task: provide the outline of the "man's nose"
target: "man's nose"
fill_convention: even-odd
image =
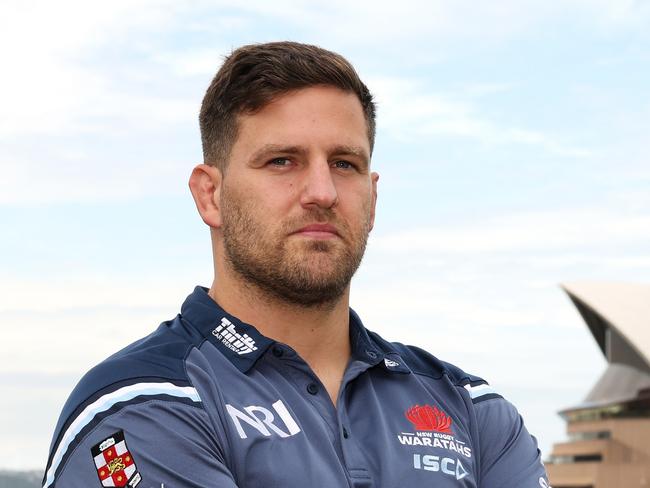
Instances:
[[[337,188],[333,179],[333,175],[328,161],[315,161],[308,165],[304,181],[304,186],[301,197],[301,204],[303,207],[316,206],[329,209],[336,205],[338,198]]]

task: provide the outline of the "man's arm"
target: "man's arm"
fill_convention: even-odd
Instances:
[[[480,438],[479,442],[480,450],[480,488],[549,488],[548,481],[537,444],[536,439],[528,433],[521,417],[513,405],[500,397],[486,400],[475,405],[479,428]]]
[[[90,430],[84,429],[66,447],[64,442],[54,446],[49,468],[45,475],[44,488],[87,488],[107,486],[124,486],[130,488],[237,488],[233,476],[226,467],[223,454],[216,444],[207,414],[201,407],[179,402],[156,399],[121,407],[106,416],[91,419]]]

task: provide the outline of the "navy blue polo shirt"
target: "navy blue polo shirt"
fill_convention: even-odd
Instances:
[[[548,486],[535,439],[527,432],[516,409],[483,381],[415,347],[388,342],[365,328],[356,314],[350,310],[350,335],[352,354],[342,381],[336,406],[308,364],[290,347],[266,337],[220,308],[207,294],[207,290],[198,286],[183,304],[179,316],[160,325],[156,331],[105,360],[84,376],[67,401],[54,432],[43,488],[139,487],[144,488],[184,488],[425,487],[536,488]]]

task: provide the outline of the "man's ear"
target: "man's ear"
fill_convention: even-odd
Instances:
[[[371,173],[372,195],[371,209],[370,230],[372,230],[374,226],[377,197],[377,185],[379,178],[379,174],[375,172]]]
[[[189,180],[189,186],[198,211],[203,221],[212,228],[218,228],[222,225],[222,221],[220,203],[220,196],[223,178],[222,172],[217,167],[204,164],[199,164],[193,170]]]

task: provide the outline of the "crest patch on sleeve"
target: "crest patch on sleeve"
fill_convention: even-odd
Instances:
[[[127,446],[123,431],[118,431],[92,447],[91,452],[100,482],[105,487],[123,487],[134,488],[141,482],[141,476],[137,469],[134,459]]]

